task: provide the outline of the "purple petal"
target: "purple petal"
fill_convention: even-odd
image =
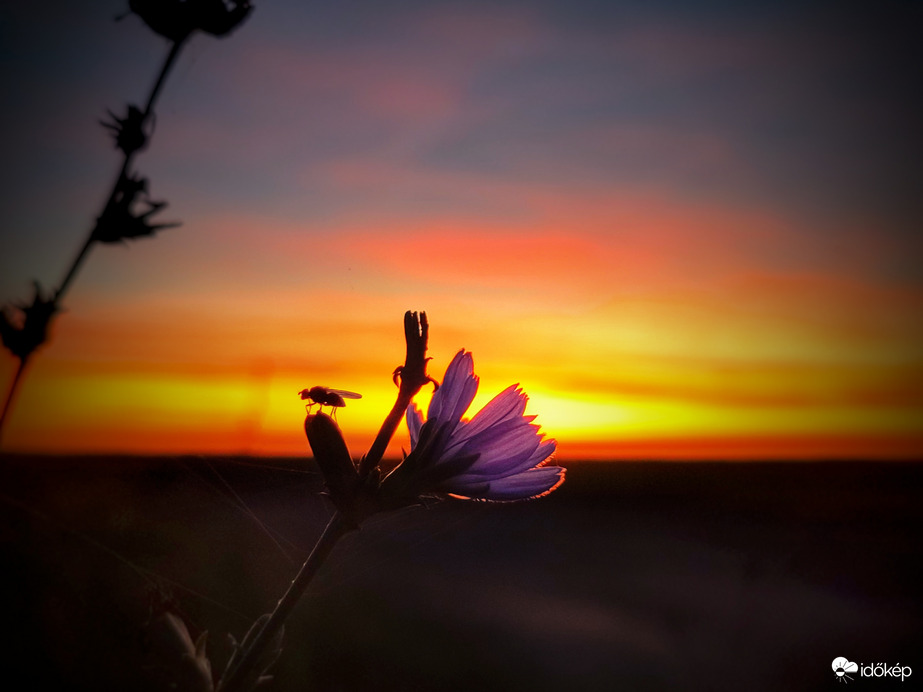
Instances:
[[[531,416],[504,420],[484,429],[472,432],[472,427],[470,423],[463,423],[456,428],[450,442],[447,446],[447,451],[463,448],[479,452],[487,449],[490,445],[502,442],[504,437],[511,432],[527,426],[535,417]]]
[[[478,455],[460,455],[439,459],[438,463],[431,465],[420,471],[421,475],[425,479],[425,483],[437,488],[443,484],[454,485],[454,479],[465,473],[477,461]],[[481,479],[481,483],[486,483],[486,479]]]
[[[412,450],[416,447],[419,439],[420,430],[423,424],[423,419],[422,414],[414,402],[406,411],[406,421],[410,437],[410,445]]]
[[[537,425],[518,424],[515,420],[516,424],[497,426],[488,430],[483,434],[470,439],[463,447],[465,453],[480,453],[481,460],[477,468],[486,470],[498,465],[508,467],[513,465],[522,460],[529,458],[541,440]]]
[[[554,452],[555,444],[553,440],[543,441],[539,426],[531,423],[535,416],[525,416],[505,420],[467,439],[458,453],[476,453],[480,455],[479,463],[469,472],[494,477],[510,475],[538,465]]]
[[[527,397],[515,383],[497,395],[472,418],[469,424],[469,433],[474,434],[485,428],[489,427],[507,419],[523,416],[525,409]]]
[[[484,452],[476,464],[457,478],[459,482],[470,482],[486,480],[495,480],[519,474],[541,465],[553,454],[555,447],[554,440],[542,441],[537,435],[533,441],[514,454],[504,457],[499,455],[492,459]]]
[[[473,499],[480,499],[498,501],[511,501],[531,499],[547,494],[556,488],[563,482],[565,470],[561,467],[555,466],[547,466],[527,470],[513,476],[489,482],[487,490],[483,490],[483,483],[454,484],[451,493]]]
[[[461,350],[456,355],[448,367],[441,386],[433,395],[428,411],[428,419],[437,419],[441,422],[459,421],[470,405],[477,391],[479,379],[473,373],[473,356],[468,352]]]
[[[539,466],[549,458],[556,451],[556,439],[550,438],[542,441],[529,460],[532,466]]]
[[[556,443],[553,439],[544,440],[539,426],[533,423],[534,415],[525,416],[527,397],[518,385],[512,385],[497,395],[469,421],[462,420],[476,393],[479,381],[473,370],[473,356],[462,349],[455,356],[446,371],[442,385],[432,397],[425,425],[420,411],[414,404],[407,410],[406,419],[411,438],[411,454],[391,476],[412,474],[416,479],[420,492],[433,491],[474,499],[513,501],[537,497],[552,491],[563,482],[564,468],[544,465],[555,451]],[[437,431],[428,435],[426,430]]]

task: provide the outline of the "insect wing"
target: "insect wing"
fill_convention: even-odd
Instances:
[[[351,391],[343,390],[328,388],[327,391],[338,395],[344,398],[351,399],[361,399],[362,395]]]

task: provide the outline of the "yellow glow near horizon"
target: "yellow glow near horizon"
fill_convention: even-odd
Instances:
[[[79,307],[56,322],[54,341],[33,360],[2,441],[6,451],[307,454],[298,390],[318,384],[357,391],[364,396],[338,413],[352,455],[364,453],[395,398],[390,372],[404,359],[400,318],[406,306],[425,305],[430,318],[430,372],[439,379],[458,348],[472,350],[481,386],[469,416],[511,383],[519,383],[530,397],[528,409],[545,434],[557,439],[562,457],[625,453],[657,456],[660,444],[672,455],[687,444],[690,454],[720,452],[722,439],[735,454],[756,458],[800,449],[848,454],[857,449],[884,456],[923,454],[923,395],[920,391],[922,329],[912,318],[920,303],[916,293],[827,276],[746,274],[700,275],[698,267],[673,266],[637,238],[625,254],[606,237],[566,236],[549,232],[523,238],[477,230],[471,243],[462,242],[463,230],[443,229],[396,240],[359,232],[321,242],[332,266],[356,267],[355,277],[323,287],[293,279],[294,246],[279,260],[285,273],[248,286],[203,287],[190,294],[153,291],[130,299],[104,292],[85,292]],[[441,247],[459,263],[421,261],[420,252],[438,253]],[[409,443],[403,427],[388,452],[395,456]],[[549,274],[558,261],[577,262],[589,255],[579,271],[569,268]],[[6,387],[16,364],[8,357],[0,377]],[[479,284],[466,284],[469,263],[476,265]],[[647,274],[625,259],[649,259]],[[281,239],[297,244],[302,237],[286,230]],[[614,279],[608,262],[619,260],[621,273]],[[423,392],[417,402],[425,409],[429,395]],[[843,299],[863,309],[843,309]]]
[[[61,452],[227,453],[308,455],[303,432],[304,405],[297,396],[299,389],[316,384],[348,386],[364,395],[337,413],[352,455],[359,457],[367,448],[394,400],[395,390],[387,376],[357,375],[344,382],[342,373],[334,373],[327,382],[319,371],[310,382],[300,374],[282,371],[237,376],[166,372],[141,374],[122,371],[78,373],[64,367],[38,368],[19,400],[4,442],[9,450]],[[695,440],[708,440],[711,455],[721,444],[714,441],[726,438],[734,450],[747,449],[746,439],[752,440],[751,457],[772,456],[772,440],[808,440],[801,446],[809,450],[811,437],[824,440],[825,449],[838,449],[831,440],[841,439],[841,453],[849,453],[851,438],[877,439],[884,435],[906,441],[899,447],[880,447],[885,456],[905,456],[918,439],[918,411],[911,408],[830,401],[806,405],[738,404],[732,395],[727,403],[696,400],[696,393],[708,392],[707,387],[686,388],[689,399],[665,397],[655,389],[645,394],[575,390],[563,391],[545,386],[536,374],[523,385],[529,398],[526,414],[535,414],[544,434],[557,439],[561,458],[597,457],[601,449],[644,456],[644,444],[655,458],[672,439],[689,441],[686,456],[694,457],[699,448]],[[472,415],[513,380],[501,368],[489,367],[467,416]],[[401,426],[388,452],[395,457],[408,447],[406,428]],[[431,394],[426,390],[417,397],[417,404],[425,411]],[[556,379],[553,367],[544,374]],[[432,371],[441,377],[441,365]]]

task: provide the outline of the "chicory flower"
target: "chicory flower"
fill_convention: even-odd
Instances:
[[[426,422],[415,404],[408,408],[406,418],[411,440],[411,450],[401,465],[381,482],[380,497],[384,505],[397,506],[413,503],[425,495],[447,495],[460,498],[496,501],[514,501],[535,498],[548,494],[563,483],[565,469],[549,463],[556,446],[554,439],[544,439],[532,416],[524,415],[527,397],[518,385],[512,385],[499,394],[469,420],[463,418],[477,391],[479,379],[474,373],[472,354],[463,350],[458,352],[448,367],[442,384],[432,397]]]

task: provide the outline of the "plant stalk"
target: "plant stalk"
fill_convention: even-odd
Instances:
[[[142,121],[146,122],[152,113],[154,105],[164,83],[178,56],[184,41],[181,40],[173,43],[153,85],[147,100]],[[93,231],[92,228],[84,243],[69,268],[54,297],[55,303],[59,303],[78,271],[94,242]],[[105,211],[112,203],[119,188],[120,182],[128,172],[136,152],[133,151],[124,155],[122,164],[103,209]]]
[[[399,392],[395,403],[382,425],[368,453],[360,462],[358,473],[361,481],[365,481],[378,466],[396,430],[413,398],[427,382],[432,382],[438,390],[438,383],[426,374],[428,335],[428,321],[425,312],[406,311],[404,317],[404,327],[406,346],[405,364],[394,371],[395,382],[400,378]]]
[[[142,122],[146,122],[153,111],[153,107],[165,81],[177,58],[185,39],[173,43],[169,52],[163,63],[147,99]],[[53,301],[55,305],[59,304],[83,263],[94,243],[93,229],[92,228],[68,269],[62,281],[54,294]],[[24,373],[26,364],[26,358],[22,358],[15,374],[5,401],[0,419],[0,433],[2,433],[3,426]],[[136,151],[124,154],[121,166],[101,214],[111,205],[118,191],[120,183],[130,168]]]
[[[367,477],[372,470],[376,468],[381,461],[388,445],[393,437],[404,416],[406,410],[412,401],[413,393],[406,391],[402,388],[399,392],[395,403],[382,425],[368,453],[361,461],[359,472],[360,479]]]
[[[236,663],[223,677],[218,686],[218,692],[243,692],[241,686],[252,672],[264,650],[269,645],[288,617],[338,540],[354,527],[346,520],[340,512],[336,511],[332,516],[307,559],[285,593],[277,604],[269,619],[245,651],[241,654]]]
[[[12,407],[12,403],[14,399],[20,382],[24,373],[28,359],[27,357],[20,358],[20,362],[9,388],[0,418],[0,441],[2,441],[2,433],[8,413]]]

